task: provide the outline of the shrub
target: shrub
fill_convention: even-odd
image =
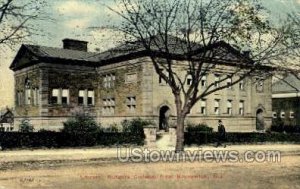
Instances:
[[[300,127],[299,126],[287,125],[285,126],[284,127],[284,131],[287,133],[300,133]]]
[[[256,133],[252,132],[254,133],[227,133],[226,138],[226,142],[233,143],[241,144],[246,143],[246,144],[251,143],[272,142],[287,142],[300,143],[300,134],[298,133]],[[199,145],[216,142],[217,137],[217,133],[215,132],[210,133],[196,132],[186,132],[185,135],[185,144],[189,145],[196,144],[194,145]]]
[[[119,126],[115,123],[111,124],[110,123],[109,127],[107,127],[103,128],[103,131],[106,132],[114,132],[112,133],[117,132],[118,132],[122,129],[119,129]]]
[[[28,119],[24,119],[20,122],[22,123],[19,125],[20,130],[19,128],[19,131],[25,133],[32,132],[34,131],[34,127],[33,126]]]
[[[286,125],[280,124],[278,125],[272,124],[271,129],[270,127],[270,131],[276,132],[280,132],[281,134],[281,132],[292,133],[300,133],[300,126]]]
[[[123,132],[129,132],[135,134],[142,134],[144,133],[143,128],[145,126],[153,124],[151,121],[140,119],[142,118],[135,118],[137,119],[127,120],[123,120],[121,124],[123,128]]]
[[[213,130],[214,129],[208,126],[208,125],[203,123],[199,124],[195,124],[197,125],[189,123],[188,123],[186,128],[187,132],[202,132],[211,133]]]
[[[100,131],[101,133],[101,128],[91,116],[82,114],[77,114],[75,117],[70,119],[63,123],[64,125],[63,129],[60,131],[65,134],[67,139],[69,136],[69,141],[68,139],[69,144],[67,145],[76,146],[91,146],[96,144],[97,140],[97,136]]]

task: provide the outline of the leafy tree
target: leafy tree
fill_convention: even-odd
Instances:
[[[124,33],[124,41],[129,49],[143,49],[152,62],[156,72],[170,88],[175,99],[177,120],[177,131],[176,152],[184,151],[184,120],[191,109],[198,101],[215,92],[237,84],[246,78],[250,80],[254,76],[263,79],[269,77],[278,65],[287,61],[299,47],[299,32],[294,32],[300,27],[292,25],[296,22],[289,18],[281,25],[272,21],[268,11],[258,0],[224,0],[220,1],[212,0],[148,0],[116,0],[117,8],[108,7],[120,16],[123,20],[119,30]],[[209,73],[214,73],[224,69],[227,74],[221,75],[219,79],[200,90],[201,80]],[[183,76],[178,73],[177,61],[184,61],[183,66],[186,72]],[[230,83],[224,84],[230,78]]]
[[[38,29],[35,26],[31,21],[45,18],[45,14],[41,10],[41,8],[46,5],[46,0],[0,0],[0,44],[1,48],[6,47],[12,48],[21,41],[32,35],[39,33]]]

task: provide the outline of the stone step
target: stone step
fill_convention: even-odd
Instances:
[[[171,133],[163,131],[159,131],[158,130],[157,135],[167,135]]]

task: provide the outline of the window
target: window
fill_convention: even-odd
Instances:
[[[244,101],[241,100],[239,103],[239,115],[244,115]]]
[[[241,80],[239,83],[239,88],[240,90],[244,90],[245,88],[245,84],[244,80]]]
[[[281,111],[280,116],[281,118],[285,118],[285,112]]]
[[[215,74],[215,81],[214,85],[215,87],[219,87],[220,85],[219,81],[220,83],[220,75],[219,74]]]
[[[104,75],[103,80],[103,87],[106,88],[113,88],[115,84],[115,74],[111,73],[112,74],[108,74]]]
[[[190,85],[188,86],[192,85],[192,76],[193,75],[189,74],[187,76],[187,85]]]
[[[203,75],[201,79],[201,87],[206,87],[207,83],[207,76],[205,75]]]
[[[232,80],[231,76],[226,76],[230,78],[227,78],[226,83],[228,89],[232,89]]]
[[[277,112],[273,112],[272,115],[272,116],[275,120],[277,117]]]
[[[58,100],[59,98],[59,89],[52,89],[51,103],[54,104],[59,104]]]
[[[80,105],[84,105],[84,104],[85,90],[79,90],[78,99],[78,104]]]
[[[200,103],[200,107],[201,105],[200,109],[200,113],[204,115],[206,114],[206,99],[202,99]]]
[[[114,115],[115,113],[115,98],[107,98],[103,99],[103,115]]]
[[[38,105],[39,103],[39,89],[37,88],[35,88],[33,92],[33,103],[34,105]]]
[[[69,104],[69,89],[62,89],[54,88],[53,90],[52,88],[51,103],[54,104],[65,104],[63,105]]]
[[[290,119],[294,119],[295,117],[294,112],[292,111],[290,111]]]
[[[25,92],[25,103],[26,105],[30,105],[31,103],[31,89],[26,89]]]
[[[215,99],[214,104],[214,113],[217,115],[221,114],[220,113],[220,100],[219,99]]]
[[[95,97],[94,90],[90,89],[81,89],[80,91],[79,89],[78,98],[78,104],[81,105],[86,105],[84,106],[88,105],[90,106],[95,104]]]
[[[256,79],[256,90],[259,92],[263,92],[264,84],[263,80],[261,79]]]
[[[125,82],[128,83],[133,83],[137,81],[137,73],[129,73],[131,74],[126,74]]]
[[[19,91],[17,93],[17,103],[19,106],[23,105],[24,101],[23,103],[23,92]]]
[[[232,115],[232,100],[228,100],[227,103],[227,114]]]
[[[61,100],[62,104],[69,104],[69,89],[62,89],[62,99]]]
[[[92,90],[88,90],[87,103],[87,105],[94,105],[94,91]]]
[[[136,109],[136,97],[134,96],[132,97],[127,97],[127,106],[128,112],[133,113],[135,113]]]

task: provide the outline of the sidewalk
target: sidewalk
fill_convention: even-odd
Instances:
[[[11,162],[23,162],[46,161],[71,161],[100,159],[107,160],[117,160],[117,148],[102,148],[92,148],[70,149],[47,149],[25,150],[0,151],[0,164]],[[190,147],[186,147],[185,150],[191,150],[189,151],[198,150],[206,151],[209,150],[234,150],[242,153],[248,150],[257,151],[265,151],[272,150],[281,151],[281,155],[300,155],[300,144],[265,144],[261,145],[230,145],[225,148],[221,147],[216,148],[212,146]],[[169,148],[166,150],[174,150],[174,148]],[[155,150],[161,150],[156,148]]]

